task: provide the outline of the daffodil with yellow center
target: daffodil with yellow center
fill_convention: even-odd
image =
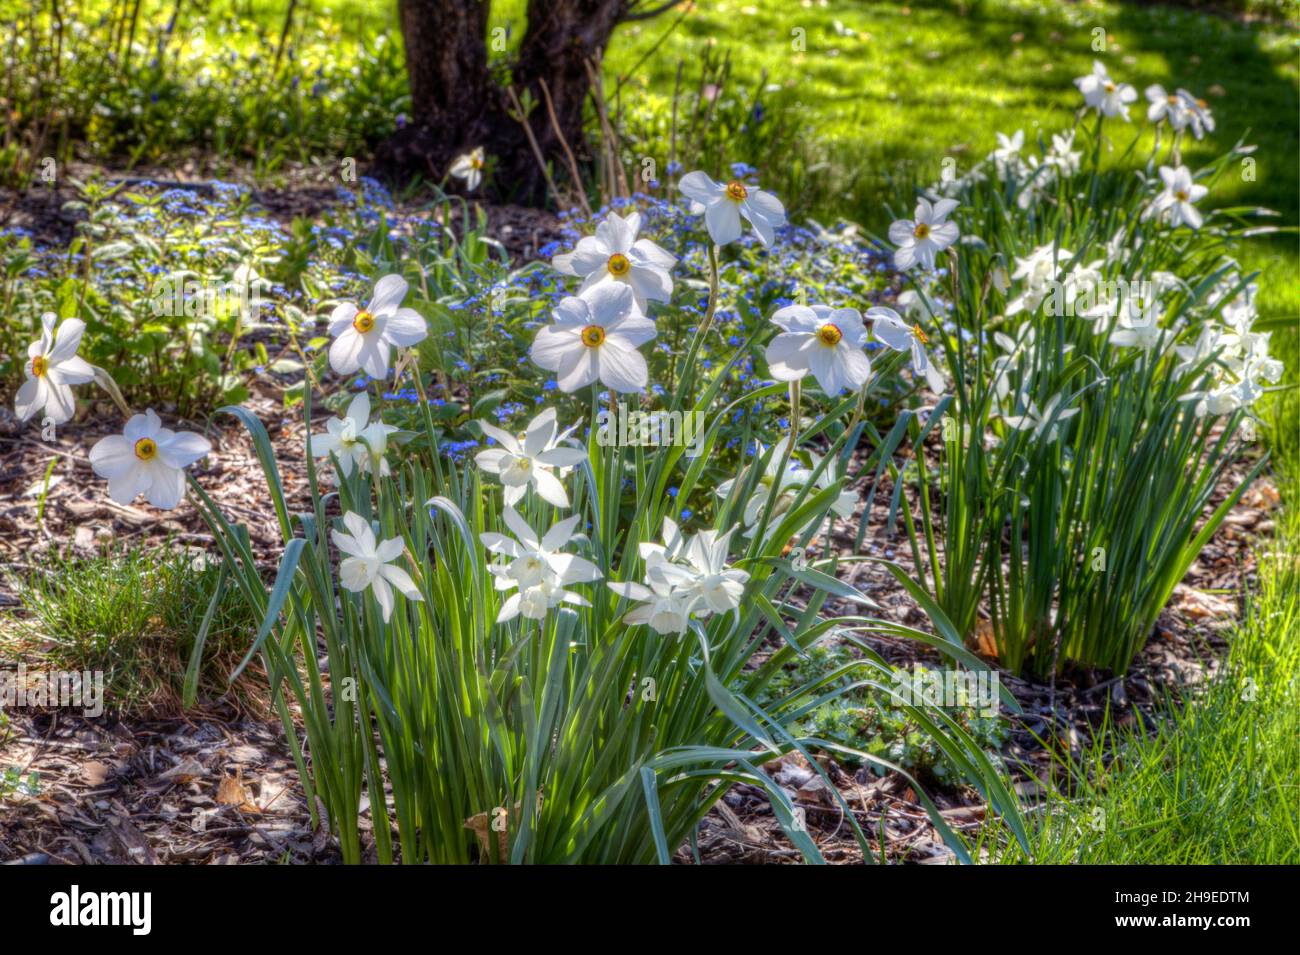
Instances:
[[[353,302],[342,302],[331,312],[329,334],[334,339],[329,348],[330,367],[339,375],[350,375],[360,370],[372,378],[380,379],[388,377],[393,350],[414,346],[427,336],[428,326],[423,316],[413,308],[400,306],[408,290],[408,284],[400,275],[392,274],[377,280],[370,302],[363,307]]]
[[[531,421],[526,430],[518,434],[508,432],[486,421],[479,422],[485,434],[496,443],[475,456],[476,464],[487,473],[497,475],[504,487],[505,503],[512,506],[523,498],[528,487],[533,487],[544,501],[558,507],[568,508],[569,501],[562,479],[570,468],[579,464],[587,458],[584,449],[564,445],[578,424],[563,431],[558,430],[555,408],[548,408]]]
[[[19,419],[25,421],[40,412],[49,423],[58,424],[69,421],[75,412],[75,397],[70,386],[91,381],[95,377],[93,368],[76,354],[84,328],[84,322],[74,318],[65,319],[60,325],[55,313],[47,312],[41,316],[42,331],[40,340],[29,345],[27,352],[28,362],[23,368],[27,378],[16,394],[14,407]]]
[[[931,391],[937,395],[942,394],[945,388],[944,378],[932,362],[924,346],[928,344],[928,337],[917,322],[909,326],[899,314],[891,308],[880,306],[867,310],[867,318],[871,320],[873,336],[890,349],[910,354],[913,375],[923,377]]]
[[[163,427],[160,418],[151,409],[130,418],[121,434],[108,435],[93,446],[89,456],[91,465],[96,474],[108,480],[110,497],[119,504],[131,504],[140,493],[155,507],[170,509],[176,507],[184,496],[186,485],[185,469],[212,450],[210,442],[194,432],[177,432]]]
[[[610,275],[616,278],[622,278],[628,275],[631,269],[631,262],[627,256],[620,252],[616,252],[609,256],[607,263],[607,268]]]
[[[856,391],[865,385],[872,371],[864,349],[867,338],[861,315],[853,308],[834,308],[823,305],[791,305],[778,310],[771,319],[782,331],[767,345],[766,356],[771,376],[779,381],[797,381],[811,373],[827,396],[835,396],[845,389]]]
[[[918,265],[929,271],[934,270],[936,255],[956,242],[960,235],[957,224],[949,221],[947,217],[955,211],[958,205],[956,199],[944,198],[932,203],[924,197],[919,196],[913,218],[896,220],[889,228],[889,240],[897,246],[894,256],[895,268],[906,270]]]
[[[585,294],[599,284],[623,284],[631,288],[640,311],[645,314],[651,301],[667,302],[671,300],[673,288],[672,270],[677,259],[648,239],[637,237],[642,224],[642,215],[634,210],[625,218],[614,212],[609,212],[598,225],[594,235],[583,236],[572,251],[555,256],[552,264],[561,274],[577,276],[583,280],[577,294]]]
[[[710,237],[716,245],[722,246],[740,239],[743,233],[742,218],[749,221],[762,244],[770,245],[775,241],[776,230],[787,223],[784,207],[774,195],[754,185],[745,183],[738,178],[725,183],[714,180],[702,171],[694,171],[682,177],[678,184],[680,191],[692,201],[691,214],[703,214]]]
[[[556,372],[556,384],[561,391],[569,393],[598,381],[613,391],[621,393],[641,391],[648,383],[648,367],[638,348],[656,337],[655,324],[638,309],[630,282],[610,280],[597,283],[579,296],[565,297],[552,311],[554,322],[538,331],[530,351],[531,358],[544,369]]]
[[[359,334],[366,334],[373,330],[375,323],[375,318],[369,311],[363,310],[359,310],[353,319],[352,326]]]

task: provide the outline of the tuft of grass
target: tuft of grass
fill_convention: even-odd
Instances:
[[[219,571],[178,547],[155,550],[135,548],[85,558],[56,557],[44,568],[21,581],[20,594],[28,619],[0,634],[0,653],[48,670],[103,671],[106,709],[121,714],[162,716],[180,713],[187,661],[218,582]],[[264,685],[259,677],[247,674],[229,688],[226,677],[239,662],[256,622],[234,593],[226,593],[218,603],[206,642],[198,680],[198,699],[210,700],[229,692],[235,705],[258,707]]]
[[[1278,537],[1260,557],[1260,589],[1251,597],[1219,677],[1203,693],[1175,708],[1151,736],[1133,728],[1112,731],[1109,747],[1102,732],[1078,765],[1061,767],[1079,786],[1073,798],[1052,797],[1031,836],[1034,862],[1066,864],[1294,864],[1300,861],[1300,644],[1300,559],[1300,521],[1293,503],[1279,512]],[[1013,840],[1002,858],[1010,863],[1030,859]]]

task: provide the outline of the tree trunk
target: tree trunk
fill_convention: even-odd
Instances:
[[[523,127],[514,116],[507,91],[492,80],[487,53],[488,0],[398,0],[412,100],[412,121],[377,149],[373,171],[394,181],[417,175],[441,181],[454,158],[482,146],[493,164],[490,197],[540,206],[546,202],[546,181]],[[526,30],[511,80],[519,100],[533,103],[527,120],[540,150],[557,175],[568,174],[562,139],[582,162],[586,157],[583,127],[584,104],[590,88],[586,62],[597,60],[604,51],[617,24],[629,12],[628,0],[528,0]],[[556,121],[553,125],[546,107],[543,81],[553,103]]]

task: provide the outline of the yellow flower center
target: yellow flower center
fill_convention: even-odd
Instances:
[[[355,316],[353,322],[353,326],[356,331],[363,334],[367,333],[372,330],[375,324],[375,318],[372,314],[365,310],[359,310]]]
[[[594,348],[602,345],[605,338],[605,331],[602,326],[594,325],[589,325],[584,328],[581,333],[581,339],[584,345]]]
[[[1167,96],[1167,100],[1170,105],[1178,105],[1179,101],[1179,96],[1171,94]]]
[[[134,447],[134,452],[137,458],[143,461],[148,461],[156,457],[158,449],[155,441],[151,438],[145,437],[136,441]]]
[[[919,240],[923,240],[929,236],[931,230],[929,224],[917,222],[915,226],[914,231],[914,237]]]
[[[470,158],[470,164],[473,169],[482,169],[484,165],[484,161],[482,157],[477,155],[472,155]]]
[[[45,374],[49,366],[47,358],[41,355],[37,355],[32,359],[31,368],[33,376],[39,377]]]
[[[1185,190],[1177,190],[1175,193],[1176,198],[1181,202],[1187,202],[1189,198],[1189,193]]]
[[[630,262],[627,256],[621,253],[613,253],[608,260],[607,267],[610,274],[616,277],[621,277],[626,275],[630,270]]]
[[[727,196],[731,199],[738,202],[747,198],[748,193],[745,185],[741,181],[733,180],[727,184],[726,189]]]
[[[923,331],[918,323],[914,323],[913,332],[914,336],[923,344],[928,344],[928,338]]]
[[[1198,106],[1202,109],[1208,108],[1208,103],[1203,99],[1198,98],[1196,101]]]
[[[828,323],[820,327],[817,332],[817,336],[823,344],[829,347],[833,347],[841,341],[842,337],[842,332],[836,325]]]
[[[1104,85],[1104,88],[1107,93],[1113,93],[1116,89],[1116,85],[1112,82],[1107,81]]]

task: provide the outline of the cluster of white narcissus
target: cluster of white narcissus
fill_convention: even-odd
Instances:
[[[520,615],[538,621],[560,603],[587,605],[584,597],[567,589],[569,584],[594,582],[602,577],[596,565],[563,549],[573,541],[580,516],[572,515],[559,521],[544,534],[538,535],[514,508],[531,487],[544,501],[558,507],[570,506],[562,479],[586,459],[586,451],[570,437],[576,425],[560,433],[554,408],[546,408],[517,437],[483,421],[484,431],[500,445],[480,451],[475,460],[483,471],[496,475],[504,486],[504,520],[513,537],[494,532],[480,535],[486,551],[500,559],[490,567],[497,590],[514,591],[503,603],[496,621],[503,622]],[[610,583],[611,590],[647,605],[628,614],[628,623],[647,623],[660,633],[683,633],[692,614],[702,618],[713,612],[737,608],[747,574],[725,565],[727,534],[705,531],[686,542],[670,519],[665,522],[666,546],[641,545],[642,557],[647,561],[646,584]]]
[[[537,364],[556,373],[558,386],[566,393],[598,382],[617,392],[637,392],[647,386],[647,365],[638,348],[656,336],[655,323],[645,314],[650,302],[671,300],[675,257],[638,235],[641,216],[611,214],[571,253],[555,258],[557,270],[583,279],[577,295],[562,299],[530,350]],[[569,506],[562,478],[586,453],[568,440],[574,428],[559,433],[554,409],[546,409],[519,438],[483,422],[484,431],[500,445],[478,454],[479,467],[499,477],[505,489],[505,522],[516,538],[485,533],[483,545],[502,560],[492,568],[498,589],[517,591],[505,601],[499,619],[539,618],[561,602],[584,602],[565,585],[599,579],[593,564],[561,549],[573,539],[578,517],[563,519],[539,538],[514,508],[530,487],[554,507]],[[689,619],[737,608],[747,574],[725,564],[729,533],[706,531],[687,539],[669,519],[663,545],[641,545],[647,564],[645,583],[610,583],[618,594],[645,604],[627,617],[664,633],[683,633]],[[792,305],[772,316],[781,330],[767,350],[773,377],[790,382],[811,374],[829,396],[864,387],[872,371],[865,350],[869,333],[855,309]],[[123,433],[101,440],[89,455],[96,473],[108,479],[112,499],[127,504],[143,493],[154,506],[173,509],[185,495],[184,469],[211,451],[210,442],[193,432],[171,432],[152,410],[131,417]],[[377,380],[389,376],[394,349],[409,348],[427,337],[427,323],[415,309],[401,307],[409,285],[398,275],[381,277],[367,306],[341,303],[331,312],[329,362],[340,376],[362,371]],[[29,349],[28,379],[18,394],[17,409],[24,421],[43,409],[54,424],[69,420],[76,406],[69,386],[93,380],[96,370],[75,354],[85,325],[73,318],[57,328],[54,315],[43,316],[43,338]],[[722,184],[697,171],[679,183],[718,246],[737,240],[747,219],[764,245],[786,221],[782,203],[770,193],[738,181]],[[387,621],[393,608],[393,587],[414,600],[420,596],[409,574],[392,563],[404,552],[399,538],[379,541],[363,517],[349,511],[332,537],[343,555],[340,583],[353,592],[372,590]],[[370,399],[363,391],[307,445],[311,456],[332,457],[345,477],[355,469],[386,474],[385,447],[394,428],[370,417]],[[956,203],[922,200],[913,219],[895,223],[900,267],[934,267],[934,256],[957,239],[956,225],[946,222]],[[892,309],[869,309],[877,338],[891,348],[910,351],[914,371],[938,391],[944,382],[927,356],[919,323],[910,327]],[[813,474],[794,463],[779,478],[782,502]],[[484,162],[478,150],[455,170],[474,189]],[[847,491],[834,505],[838,513],[851,514],[854,496]],[[758,496],[745,507],[749,534],[754,532]],[[819,482],[834,480],[828,468]]]
[[[1026,138],[1022,129],[1012,134],[996,133],[998,146],[980,163],[960,177],[951,177],[935,185],[933,192],[954,196],[969,185],[986,179],[983,167],[990,165],[1002,182],[1014,178],[1019,186],[1017,201],[1020,208],[1028,208],[1050,193],[1057,176],[1068,177],[1079,172],[1081,153],[1074,149],[1074,131],[1052,135],[1051,145],[1041,160],[1037,156],[1021,157]],[[1198,230],[1203,218],[1194,205],[1208,193],[1206,187],[1196,184],[1186,165],[1161,166],[1158,171],[1164,188],[1144,210],[1143,220],[1153,218],[1172,227],[1185,226]],[[1169,94],[1162,85],[1153,84],[1144,91],[1150,104],[1146,117],[1158,127],[1167,123],[1178,139],[1189,129],[1198,141],[1215,129],[1215,121],[1207,102],[1181,88]],[[1084,108],[1095,110],[1101,117],[1129,119],[1128,108],[1138,97],[1132,85],[1113,81],[1104,64],[1095,60],[1092,72],[1073,81],[1085,98]],[[891,232],[891,240],[900,245],[903,236]]]
[[[1060,295],[1059,308],[1094,324],[1099,335],[1114,317],[1118,321],[1108,340],[1113,346],[1150,351],[1170,346],[1175,335],[1159,326],[1160,299],[1186,284],[1169,271],[1150,274],[1146,299],[1110,294],[1102,269],[1122,265],[1126,257],[1140,248],[1141,242],[1122,227],[1106,244],[1104,258],[1077,263],[1071,250],[1046,244],[1016,259],[1006,287],[1017,286],[1004,311],[1007,317],[1036,311],[1050,296]],[[1251,331],[1256,317],[1253,285],[1241,291],[1225,280],[1204,305],[1211,313],[1222,303],[1221,319],[1207,323],[1194,346],[1176,346],[1180,372],[1191,369],[1217,351],[1220,358],[1211,366],[1214,387],[1182,396],[1194,402],[1197,415],[1222,415],[1250,407],[1282,373],[1282,364],[1269,356],[1269,334]],[[936,193],[956,194],[985,178],[982,168],[991,166],[1001,180],[1016,179],[1020,188],[1018,203],[1024,209],[1040,199],[1056,175],[1069,176],[1078,173],[1080,153],[1073,150],[1074,133],[1055,135],[1042,163],[1035,157],[1021,158],[1025,135],[1020,129],[1011,135],[997,133],[998,148],[963,176],[937,184]],[[1159,166],[1159,188],[1144,209],[1140,219],[1176,228],[1200,229],[1204,218],[1195,205],[1208,194],[1184,164]],[[1189,131],[1198,141],[1216,128],[1209,104],[1182,88],[1171,93],[1158,84],[1146,88],[1147,118],[1158,127],[1167,123],[1177,139]],[[1085,109],[1094,109],[1102,116],[1129,119],[1127,106],[1138,99],[1133,87],[1113,81],[1104,65],[1097,61],[1091,73],[1074,81],[1084,96]],[[1011,407],[1010,372],[1015,366],[1015,356],[1033,346],[1034,326],[1026,321],[1012,336],[999,332],[993,337],[1007,353],[993,361],[994,385],[1000,407]],[[1060,399],[1054,396],[1043,410],[1021,395],[1027,413],[1002,415],[1010,426],[1053,438],[1058,429],[1043,427]],[[1057,414],[1057,422],[1075,413],[1072,409]]]
[[[648,384],[648,366],[639,348],[657,337],[655,322],[646,314],[650,301],[670,302],[676,257],[638,235],[643,220],[637,212],[624,217],[612,212],[571,251],[552,260],[557,271],[583,280],[576,295],[563,298],[552,312],[552,322],[538,331],[530,351],[534,363],[555,374],[559,390],[569,392],[598,383],[616,393],[638,392]],[[483,431],[499,445],[481,452],[475,460],[484,471],[498,476],[505,489],[505,520],[514,537],[492,533],[481,536],[487,550],[501,559],[492,568],[497,589],[513,592],[503,604],[498,620],[540,619],[557,604],[587,602],[567,585],[599,580],[598,567],[562,549],[572,541],[579,518],[570,516],[539,536],[514,508],[530,487],[545,501],[560,508],[569,506],[562,478],[585,458],[585,452],[558,429],[554,409],[546,409],[517,437],[484,421]],[[690,619],[737,608],[747,574],[726,565],[727,545],[735,529],[722,533],[708,530],[686,539],[672,520],[666,520],[663,545],[640,545],[646,568],[644,583],[609,582],[617,594],[644,604],[629,613],[627,622],[647,624],[660,633],[684,633]],[[778,310],[772,319],[781,330],[766,351],[772,376],[792,382],[811,374],[828,395],[864,388],[872,370],[865,351],[869,334],[857,309],[793,305]],[[684,176],[679,184],[718,247],[739,239],[746,219],[762,243],[770,244],[786,218],[781,202],[769,193],[736,180],[722,185],[700,171]],[[956,226],[944,221],[956,204],[948,201],[933,208],[924,199],[899,246],[907,263],[934,267],[934,255],[957,238]],[[910,328],[892,309],[869,310],[878,337],[891,348],[910,351],[914,370],[939,391],[944,381],[927,357],[919,324]],[[776,479],[782,486],[777,509],[812,473],[795,466]],[[760,506],[758,494],[746,507],[747,532],[752,534]],[[851,514],[855,498],[847,491],[836,504],[837,513]],[[821,481],[833,479],[828,468]]]
[[[1221,321],[1204,326],[1195,345],[1175,347],[1175,352],[1183,363],[1182,368],[1195,367],[1207,357],[1217,353],[1213,383],[1207,390],[1190,392],[1181,399],[1195,403],[1196,415],[1225,415],[1249,407],[1264,394],[1264,384],[1279,382],[1284,369],[1282,363],[1269,355],[1270,333],[1252,331],[1257,315],[1255,301],[1257,286],[1253,283],[1240,290],[1237,283],[1223,281],[1211,292],[1209,308],[1222,303]]]

